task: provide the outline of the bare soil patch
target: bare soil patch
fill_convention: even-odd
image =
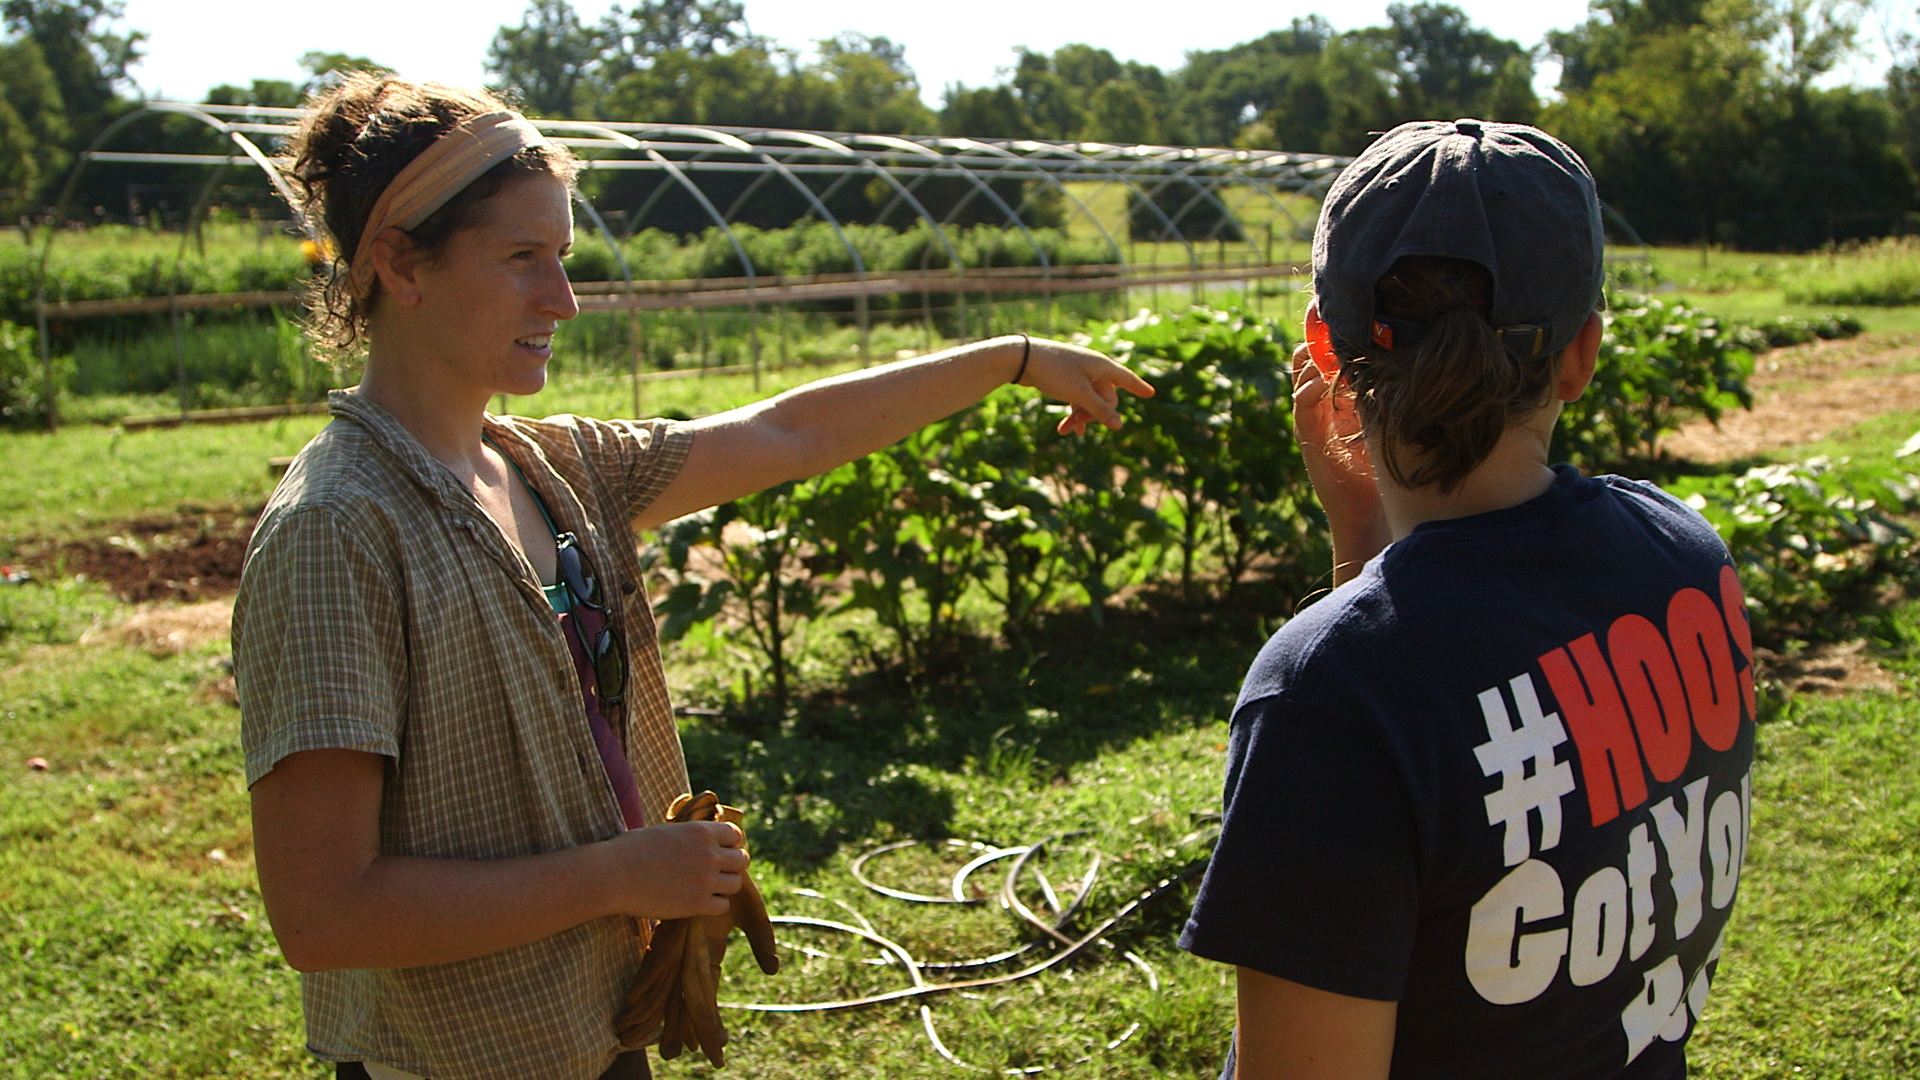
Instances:
[[[1784,656],[1764,649],[1756,650],[1757,665],[1766,676],[1794,693],[1833,696],[1860,691],[1895,692],[1900,689],[1900,682],[1867,654],[1865,641],[1855,641],[1817,645],[1797,654]]]
[[[1742,460],[1785,447],[1814,443],[1886,412],[1920,409],[1920,371],[1906,370],[1920,354],[1920,337],[1913,335],[1867,335],[1847,341],[1821,341],[1764,353],[1749,384],[1755,395],[1754,409],[1725,413],[1717,424],[1699,419],[1663,441],[1662,450],[1669,457],[1712,463]]]
[[[27,545],[18,559],[38,577],[79,576],[104,583],[119,599],[133,604],[165,600],[190,604],[229,596],[236,590],[255,515],[186,511],[173,517],[154,517],[125,522],[99,535]]]
[[[231,599],[217,599],[182,605],[144,605],[126,620],[103,632],[105,636],[143,650],[157,657],[174,656],[210,641],[227,636],[233,609]]]

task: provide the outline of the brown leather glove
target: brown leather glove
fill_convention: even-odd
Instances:
[[[718,978],[730,931],[737,925],[746,934],[760,968],[769,975],[777,973],[779,965],[774,937],[763,899],[749,874],[742,872],[742,888],[732,896],[726,914],[661,921],[655,931],[615,1029],[625,1050],[658,1043],[662,1059],[674,1059],[685,1047],[697,1044],[715,1066],[724,1065],[723,1047],[728,1038],[717,1007]],[[718,821],[741,825],[744,817],[739,809],[721,804],[714,792],[704,791],[698,795],[681,795],[667,808],[667,822]]]

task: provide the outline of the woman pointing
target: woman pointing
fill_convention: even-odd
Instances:
[[[571,247],[573,157],[486,93],[358,75],[321,98],[293,146],[294,172],[342,260],[315,327],[333,345],[364,345],[368,360],[360,386],[331,395],[333,422],[300,453],[263,513],[250,547],[232,626],[259,879],[278,941],[302,976],[309,1049],[347,1076],[465,1078],[646,1076],[643,1053],[621,1053],[612,1025],[636,970],[635,921],[723,913],[748,860],[734,825],[658,822],[659,809],[688,786],[632,531],[831,468],[886,445],[1013,382],[1070,404],[1062,430],[1119,425],[1118,391],[1151,394],[1145,382],[1097,352],[1015,335],[817,382],[752,405],[691,422],[498,417],[486,411],[495,395],[531,396],[544,386],[556,328],[579,311],[561,262]]]

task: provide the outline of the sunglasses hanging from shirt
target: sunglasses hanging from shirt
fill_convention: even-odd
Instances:
[[[555,543],[559,582],[542,588],[555,615],[566,615],[581,607],[600,615],[600,624],[589,641],[581,621],[573,621],[594,670],[595,692],[604,704],[617,705],[623,701],[628,677],[627,656],[623,641],[613,625],[612,616],[579,538],[573,531],[559,532],[543,499],[516,462],[490,439],[485,439],[508,464],[532,497]]]
[[[555,535],[556,553],[561,581],[574,607],[583,607],[602,615],[601,625],[590,641],[583,641],[595,672],[596,691],[604,702],[616,705],[623,700],[628,674],[625,647],[613,627],[611,613],[605,605],[598,579],[592,573],[585,554],[575,533],[569,531]]]

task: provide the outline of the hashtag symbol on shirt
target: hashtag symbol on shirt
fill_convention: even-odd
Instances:
[[[1555,760],[1555,751],[1568,737],[1558,713],[1543,713],[1530,675],[1522,674],[1509,682],[1516,711],[1510,712],[1505,699],[1497,685],[1477,695],[1490,739],[1474,749],[1485,776],[1499,776],[1499,787],[1484,797],[1489,825],[1504,824],[1504,865],[1515,866],[1529,857],[1533,848],[1528,814],[1539,813],[1541,851],[1558,845],[1561,829],[1561,798],[1576,788],[1571,764]]]

